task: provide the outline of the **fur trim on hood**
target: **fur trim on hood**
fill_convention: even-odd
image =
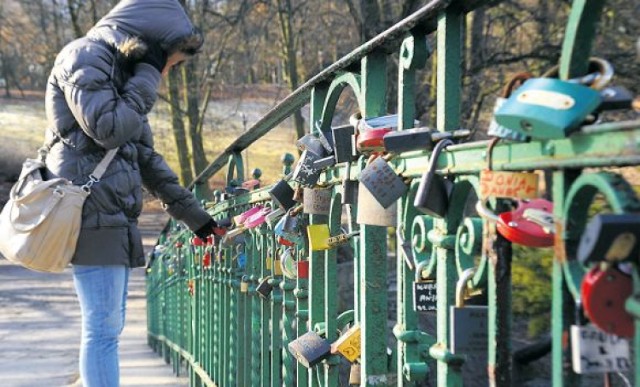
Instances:
[[[142,58],[146,53],[148,49],[148,45],[141,39],[137,37],[129,37],[124,40],[116,47],[118,51],[125,59],[130,60],[136,61]]]

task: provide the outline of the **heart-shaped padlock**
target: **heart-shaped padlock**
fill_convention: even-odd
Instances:
[[[594,325],[603,331],[621,337],[632,337],[635,331],[633,317],[625,310],[625,302],[632,294],[633,286],[631,277],[612,266],[602,270],[601,265],[596,265],[583,278],[581,289],[582,304],[586,315]]]
[[[515,210],[503,213],[498,215],[499,219],[496,225],[497,231],[505,238],[513,243],[531,247],[548,247],[553,246],[554,242],[553,203],[544,199],[521,200],[518,206]]]

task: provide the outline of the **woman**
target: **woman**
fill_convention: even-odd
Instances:
[[[142,208],[142,190],[143,186],[162,201],[167,212],[204,238],[211,234],[217,225],[188,190],[180,186],[177,178],[154,148],[152,134],[147,117],[157,98],[156,92],[162,76],[174,65],[199,51],[203,43],[202,35],[196,30],[178,0],[123,0],[92,28],[87,35],[68,44],[57,57],[48,82],[46,93],[46,111],[49,124],[46,134],[49,149],[46,161],[49,175],[66,177],[78,185],[86,184],[90,174],[109,149],[119,149],[100,182],[94,184],[83,209],[82,228],[72,263],[75,286],[82,310],[82,341],[80,353],[80,372],[85,386],[119,386],[118,338],[124,326],[125,303],[129,269],[145,265],[137,220]]]

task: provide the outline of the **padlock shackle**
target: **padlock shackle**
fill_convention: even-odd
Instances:
[[[479,200],[476,204],[475,208],[479,216],[487,221],[492,223],[496,223],[501,222],[501,219],[492,211],[487,207],[484,201],[485,200]]]
[[[464,298],[467,293],[467,289],[468,289],[467,285],[472,279],[475,273],[475,268],[469,268],[464,270],[460,276],[456,284],[456,288],[455,299],[456,307],[464,307]]]

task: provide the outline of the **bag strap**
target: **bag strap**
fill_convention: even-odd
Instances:
[[[114,158],[117,153],[119,148],[115,148],[108,151],[100,162],[89,176],[89,181],[82,186],[82,189],[89,193],[93,184],[98,183],[106,171],[109,165]]]

